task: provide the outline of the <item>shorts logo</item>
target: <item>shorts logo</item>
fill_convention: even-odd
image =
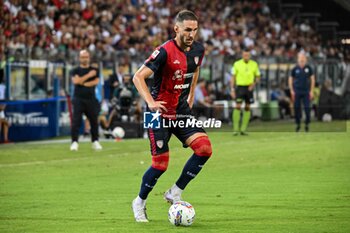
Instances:
[[[194,61],[196,65],[198,65],[199,59],[199,57],[197,55],[195,58],[194,56]]]
[[[156,143],[157,147],[161,149],[162,148],[164,144],[163,140],[157,140]]]
[[[160,115],[159,111],[155,111],[157,112],[144,112],[144,128],[146,128],[159,129],[160,127],[161,122],[160,118],[161,114]]]

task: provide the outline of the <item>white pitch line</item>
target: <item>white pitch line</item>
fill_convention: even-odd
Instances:
[[[99,158],[94,156],[86,157],[71,158],[55,160],[39,161],[34,161],[17,163],[7,164],[0,164],[0,168],[18,167],[25,166],[37,165],[50,164],[55,164],[63,162],[81,161],[82,160],[92,159]],[[128,155],[131,153],[129,152],[120,153],[116,152],[116,154],[112,154],[102,155],[99,157],[110,157],[108,158],[115,157]],[[219,148],[218,146],[223,145],[233,144],[238,143],[233,140],[232,141],[228,141],[224,142],[216,143],[212,146]],[[242,146],[242,144],[250,144],[253,142],[249,140],[243,142],[241,141],[238,146]],[[43,143],[36,142],[33,144],[43,144],[43,145],[49,142],[55,143],[55,140],[48,140],[47,142]],[[287,138],[285,136],[278,138],[278,140],[286,141],[291,139]],[[111,151],[115,150],[113,149],[105,149],[101,152]],[[145,151],[137,152],[139,153],[149,153],[149,149]],[[180,147],[172,149],[172,151],[181,149],[183,148]],[[270,141],[270,139],[266,138],[268,139],[262,139],[262,141]],[[63,140],[58,140],[59,142],[63,142],[64,138]],[[234,139],[233,135],[231,139]],[[136,140],[134,139],[129,139],[132,140]],[[138,140],[140,139],[135,139]]]
[[[0,168],[18,167],[25,166],[39,165],[56,164],[63,162],[67,162],[80,161],[85,160],[99,158],[94,156],[92,158],[91,156],[89,157],[70,158],[64,159],[55,160],[39,161],[34,161],[17,163],[7,164],[0,164]],[[102,155],[100,156],[112,158],[113,157],[125,156],[130,154],[130,152],[123,152],[125,153],[121,153],[111,154]],[[150,151],[143,151],[140,153],[147,153]]]

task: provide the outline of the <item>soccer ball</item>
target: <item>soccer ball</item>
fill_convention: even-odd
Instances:
[[[184,201],[181,201],[174,203],[170,208],[168,212],[168,218],[171,223],[176,226],[189,226],[193,224],[195,217],[195,211],[193,207],[190,203]]]
[[[322,117],[322,121],[325,122],[331,122],[332,120],[332,115],[328,113],[325,113]]]
[[[115,127],[112,132],[113,137],[118,138],[116,139],[120,139],[124,137],[125,136],[125,132],[123,128],[121,127]]]

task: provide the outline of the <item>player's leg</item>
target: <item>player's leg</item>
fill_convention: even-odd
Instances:
[[[242,98],[242,87],[237,87],[236,90],[236,103],[235,108],[233,111],[232,117],[233,125],[233,129],[234,135],[238,135],[240,130],[239,124],[240,126],[241,111],[241,107],[243,99]]]
[[[5,121],[3,125],[3,132],[4,138],[4,142],[8,142],[9,140],[8,139],[8,135],[9,125],[8,121]]]
[[[236,100],[236,105],[233,111],[232,119],[233,121],[233,129],[234,135],[238,135],[238,134],[240,130],[240,126],[239,128],[240,123],[241,111],[241,102],[237,102]]]
[[[185,165],[180,176],[176,182],[164,195],[165,199],[172,203],[176,202],[181,200],[181,195],[183,191],[192,179],[196,177],[212,154],[212,150],[211,143],[207,135],[203,129],[189,128],[183,129],[179,129],[175,135],[187,146],[191,147],[194,153],[189,159]]]
[[[297,133],[300,129],[300,127],[301,113],[302,115],[301,110],[301,98],[300,94],[296,93],[295,94],[294,107],[295,115],[296,131]]]
[[[307,132],[309,131],[310,115],[310,99],[308,94],[305,94],[303,97],[303,102],[305,114],[305,131]]]
[[[250,104],[254,102],[253,93],[253,91],[250,91],[247,86],[244,91],[244,95],[243,96],[245,103],[245,108],[243,114],[242,124],[241,129],[241,135],[247,135],[246,131],[251,117]]]
[[[8,134],[9,124],[7,120],[5,119],[0,119],[0,128],[2,128],[3,133],[3,138],[5,143],[7,143],[9,141],[8,138]],[[2,124],[2,127],[1,126]]]
[[[73,106],[73,117],[72,122],[71,137],[72,143],[70,149],[72,151],[77,151],[78,149],[79,130],[82,122],[83,107],[80,100],[77,98],[76,98],[72,100]]]
[[[91,129],[91,140],[93,149],[97,150],[101,150],[103,148],[102,147],[98,141],[99,141],[98,128],[98,117],[100,110],[100,106],[99,102],[95,99],[93,101],[85,102],[86,106],[85,109],[85,113],[90,123]]]
[[[144,174],[142,178],[142,182],[138,196],[133,200],[132,206],[134,213],[135,220],[138,222],[148,222],[146,211],[146,200],[149,194],[153,189],[161,175],[167,170],[169,159],[169,153],[168,142],[170,138],[169,130],[165,129],[149,129],[148,132],[152,157],[152,164]]]
[[[243,114],[242,124],[241,129],[241,135],[247,135],[246,132],[249,122],[251,117],[250,104],[249,102],[245,102],[245,106]]]

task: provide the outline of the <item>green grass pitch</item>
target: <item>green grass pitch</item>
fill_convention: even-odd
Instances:
[[[345,232],[350,232],[350,133],[348,128],[347,132],[312,132],[308,133],[276,132],[253,132],[247,137],[234,137],[229,133],[209,133],[213,146],[213,155],[200,174],[188,187],[182,197],[194,206],[196,213],[196,219],[193,225],[187,228],[173,226],[168,222],[167,213],[169,206],[162,198],[162,193],[174,183],[191,153],[191,149],[183,149],[180,143],[173,137],[170,143],[171,157],[168,171],[161,177],[149,198],[147,205],[150,222],[146,224],[135,224],[131,210],[131,201],[137,195],[142,175],[150,164],[148,139],[103,142],[104,150],[100,152],[91,151],[90,143],[81,143],[79,152],[69,152],[69,144],[39,142],[35,144],[20,143],[0,146],[0,232],[50,233],[55,232],[87,233],[122,232],[288,232]]]

